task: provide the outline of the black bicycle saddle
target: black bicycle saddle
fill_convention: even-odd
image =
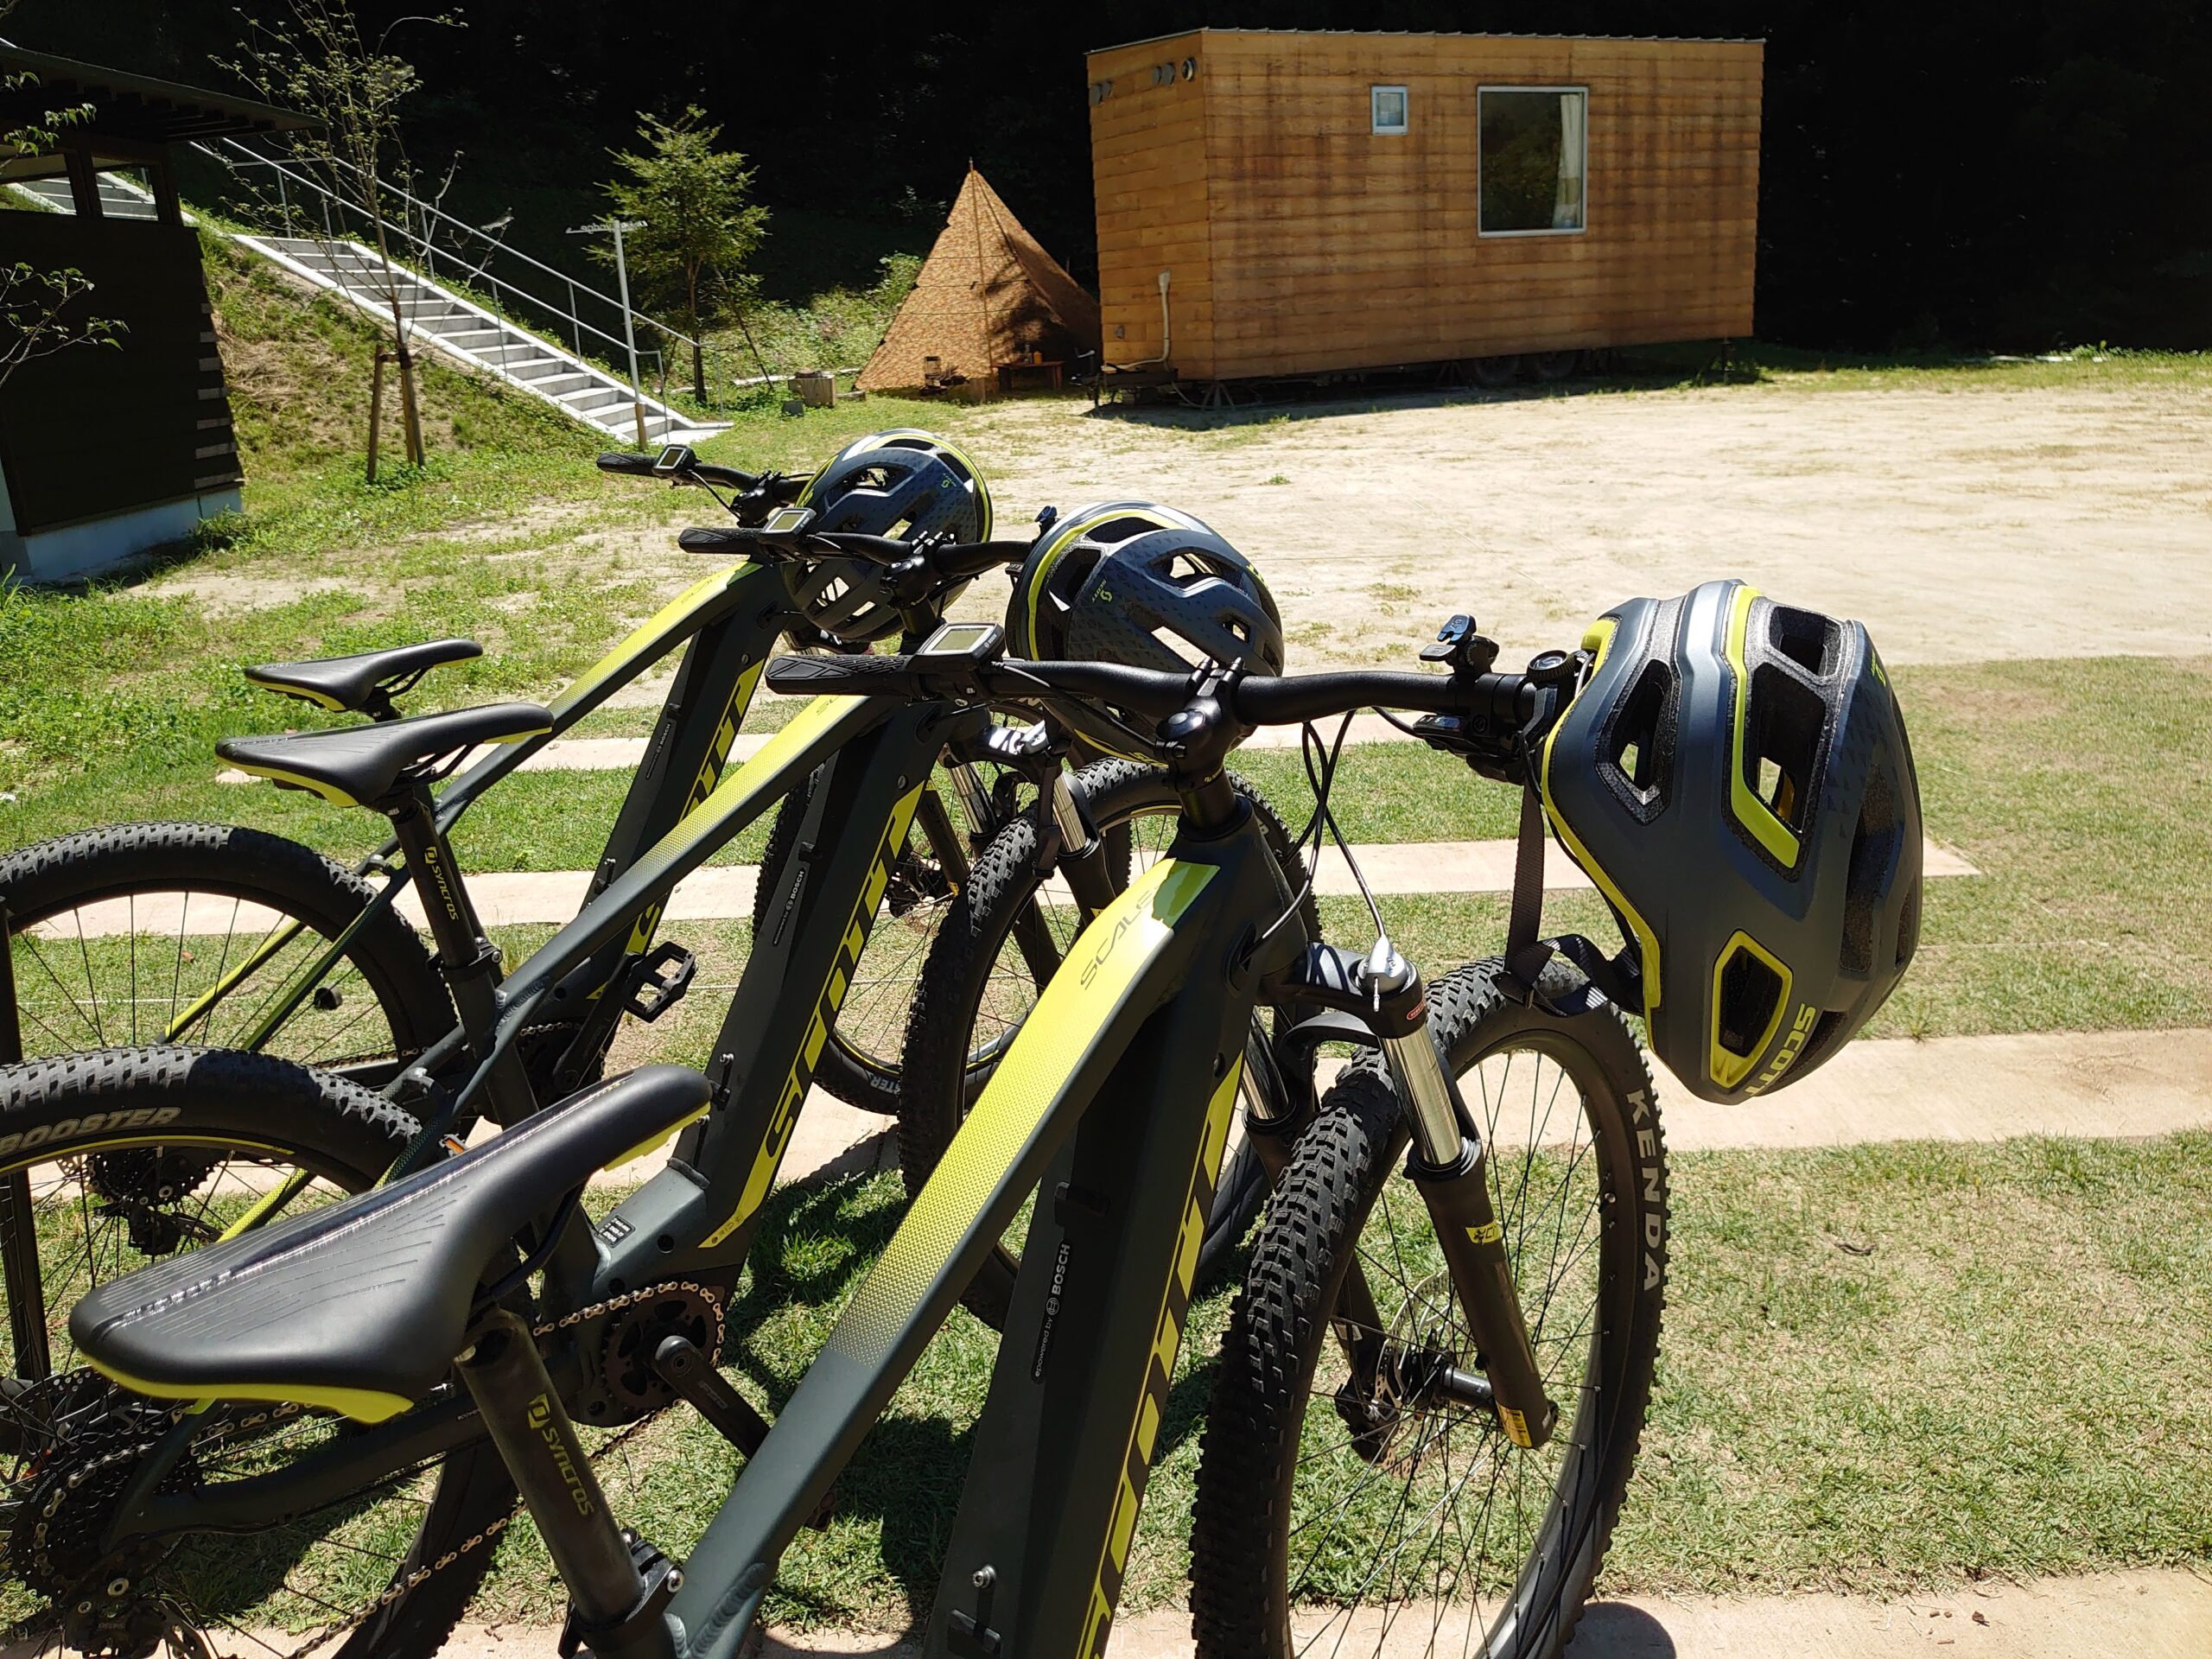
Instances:
[[[537,704],[501,703],[361,726],[274,736],[226,738],[216,744],[217,754],[244,771],[287,786],[316,793],[340,804],[374,804],[390,798],[407,780],[410,769],[445,756],[456,756],[480,743],[512,741],[551,730],[551,715]]]
[[[250,683],[334,710],[371,713],[389,718],[390,697],[410,685],[433,668],[482,656],[482,648],[475,640],[444,639],[372,652],[308,661],[247,666],[242,672]]]
[[[134,1391],[159,1398],[274,1401],[327,1407],[363,1421],[383,1421],[435,1388],[462,1347],[481,1284],[495,1268],[512,1265],[514,1236],[600,1169],[652,1141],[705,1108],[709,1089],[702,1074],[671,1065],[645,1067],[534,1116],[478,1148],[394,1184],[146,1268],[97,1287],[71,1313],[70,1335],[88,1363]]]

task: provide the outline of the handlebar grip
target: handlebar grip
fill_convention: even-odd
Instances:
[[[779,657],[771,660],[765,677],[772,690],[804,695],[858,695],[900,696],[918,699],[928,696],[912,658],[894,655],[840,658]]]
[[[681,550],[688,552],[712,555],[752,555],[760,550],[761,543],[759,533],[753,529],[741,526],[687,527],[679,533],[677,543]]]
[[[617,474],[647,477],[653,476],[654,457],[623,452],[602,452],[596,458],[596,466],[602,472]]]

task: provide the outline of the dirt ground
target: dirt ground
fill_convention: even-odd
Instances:
[[[1199,430],[1193,418],[1143,410],[1099,415],[1065,404],[1025,404],[988,413],[971,440],[1009,525],[1048,500],[1064,508],[1121,494],[1152,497],[1196,512],[1258,560],[1284,605],[1297,664],[1369,662],[1400,649],[1453,609],[1470,609],[1513,651],[1572,642],[1588,618],[1624,595],[1675,593],[1708,576],[1738,575],[1794,601],[1862,618],[1888,658],[1899,662],[2123,653],[2192,654],[2212,650],[2212,399],[2109,384],[2091,390],[1818,390],[1770,385],[1514,399],[1463,393],[1262,411],[1245,424]]]

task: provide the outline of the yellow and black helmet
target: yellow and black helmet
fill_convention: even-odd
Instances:
[[[1010,654],[1030,659],[1094,661],[1170,672],[1242,661],[1249,672],[1273,676],[1282,672],[1285,647],[1280,611],[1251,562],[1211,528],[1191,514],[1141,500],[1097,504],[1058,518],[1037,539],[1016,578],[1006,622]],[[1118,753],[1130,747],[1126,730],[1070,704],[1061,714],[1090,741]]]
[[[1923,842],[1920,798],[1905,726],[1886,674],[1863,625],[1778,604],[1738,581],[1718,581],[1669,601],[1630,600],[1605,613],[1584,639],[1596,658],[1586,683],[1548,739],[1541,761],[1543,798],[1554,830],[1611,904],[1637,957],[1651,1048],[1694,1094],[1713,1102],[1739,1103],[1808,1073],[1845,1044],[1891,994],[1916,950],[1921,905]]]
[[[846,445],[810,481],[798,505],[816,510],[815,530],[892,537],[912,542],[938,536],[962,543],[988,541],[992,524],[991,497],[981,474],[957,446],[918,429],[891,429],[862,435]],[[897,630],[903,620],[898,607],[882,600],[874,569],[861,560],[823,559],[793,570],[791,579],[798,607],[817,628],[849,645],[866,644]]]

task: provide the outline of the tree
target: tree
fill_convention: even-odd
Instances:
[[[461,26],[448,16],[406,16],[386,28],[372,47],[364,35],[350,0],[283,0],[284,14],[270,22],[240,12],[246,31],[234,69],[268,101],[313,116],[321,127],[295,140],[295,158],[314,167],[332,194],[355,208],[369,226],[377,259],[375,294],[389,311],[401,390],[403,426],[409,461],[420,465],[425,457],[415,374],[402,298],[405,280],[392,266],[387,226],[396,207],[404,224],[406,212],[392,193],[410,194],[415,175],[401,140],[397,107],[421,83],[410,62],[385,49],[392,30],[405,22]]]
[[[721,128],[706,124],[702,109],[690,105],[673,124],[641,113],[639,132],[642,150],[609,152],[630,176],[605,186],[616,214],[643,224],[627,238],[626,249],[632,283],[652,306],[677,311],[691,337],[693,395],[703,401],[707,395],[701,336],[707,323],[741,300],[748,288],[745,266],[766,233],[768,213],[750,201],[753,175],[741,152],[716,149]],[[593,257],[611,261],[611,250],[594,248]]]
[[[24,261],[0,264],[0,385],[22,364],[78,345],[103,345],[119,347],[127,326],[118,321],[83,315],[78,302],[93,291],[95,284],[74,267],[43,271]],[[63,130],[88,120],[93,112],[90,104],[44,112],[42,122],[0,131],[0,155],[22,158],[52,154],[60,145]],[[11,93],[38,85],[38,77],[29,72],[0,78],[0,92]],[[15,10],[20,0],[0,0],[0,21]]]

